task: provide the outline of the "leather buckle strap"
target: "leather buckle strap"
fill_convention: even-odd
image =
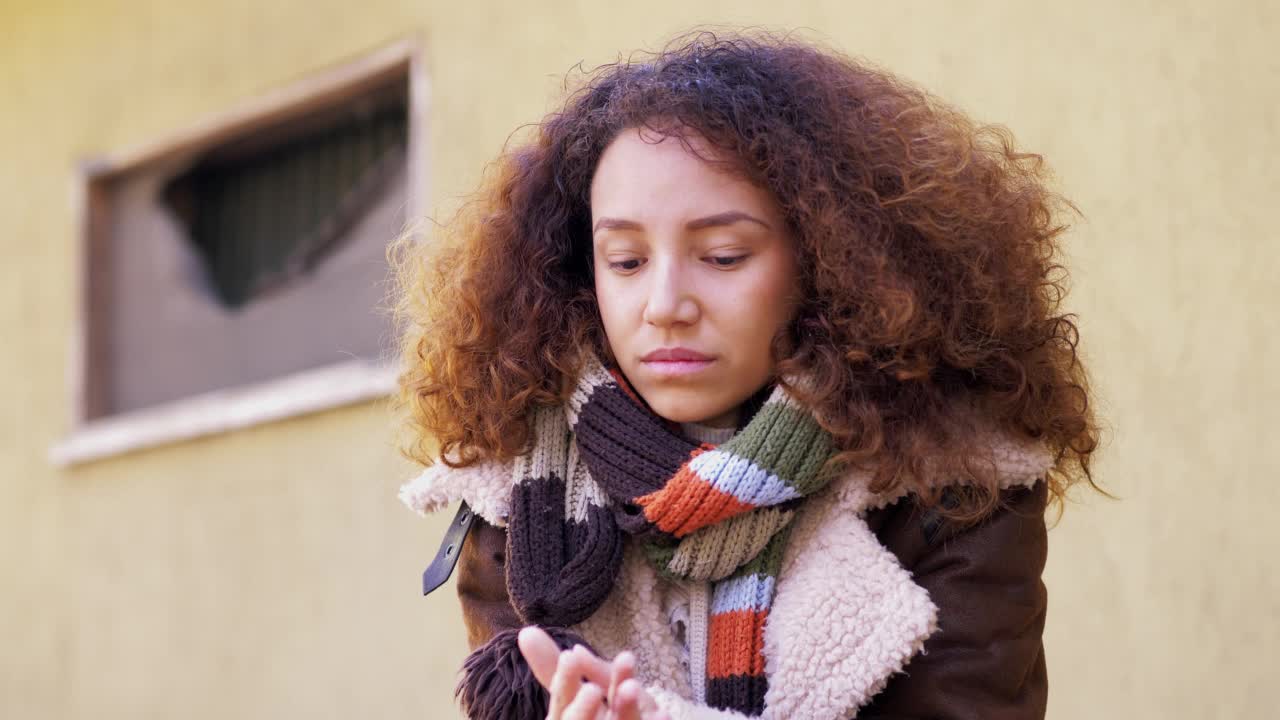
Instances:
[[[474,514],[464,500],[460,506],[447,531],[433,560],[424,572],[422,578],[423,594],[427,595],[445,583],[453,572],[474,519]]]

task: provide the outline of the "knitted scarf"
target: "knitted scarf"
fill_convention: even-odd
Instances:
[[[795,504],[827,483],[831,474],[819,472],[833,452],[830,436],[779,385],[767,390],[768,396],[730,440],[718,446],[687,439],[676,425],[656,415],[639,399],[620,373],[589,357],[566,406],[538,409],[532,415],[533,449],[515,461],[508,522],[506,580],[510,601],[523,621],[544,627],[562,647],[584,642],[565,628],[588,618],[605,601],[619,573],[626,537],[640,543],[662,576],[713,582],[705,696],[710,705],[757,716],[763,711],[765,691],[764,630]],[[512,630],[500,633],[468,657],[458,692],[472,717],[521,717],[545,703],[545,694],[523,664]]]

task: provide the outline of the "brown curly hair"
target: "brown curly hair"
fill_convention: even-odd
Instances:
[[[1076,208],[1049,188],[1041,156],[1017,151],[1007,128],[976,124],[938,99],[879,68],[815,44],[760,30],[718,35],[704,30],[678,36],[662,50],[598,67],[536,129],[532,141],[504,150],[477,191],[429,247],[409,236],[394,249],[405,363],[399,396],[412,432],[405,454],[427,465],[442,451],[455,466],[521,454],[529,444],[528,409],[564,400],[585,348],[609,356],[593,294],[589,194],[594,169],[606,145],[624,129],[642,126],[670,134],[689,127],[736,160],[734,169],[775,196],[798,242],[804,300],[793,323],[773,341],[779,376],[803,370],[816,380],[815,391],[802,397],[841,448],[836,461],[873,469],[875,491],[913,491],[929,506],[946,499],[923,479],[925,458],[941,456],[965,481],[962,503],[942,502],[948,515],[975,519],[997,505],[999,492],[966,438],[958,406],[973,409],[1000,430],[1043,440],[1055,455],[1047,483],[1056,502],[1081,478],[1094,485],[1089,460],[1099,441],[1073,315],[1059,313],[1067,276],[1059,261],[1060,215]]]

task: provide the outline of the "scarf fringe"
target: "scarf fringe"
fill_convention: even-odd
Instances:
[[[455,696],[466,716],[475,720],[510,720],[514,718],[541,718],[547,715],[549,708],[549,693],[536,678],[518,647],[517,640],[520,628],[501,631],[466,658],[462,668],[462,676],[455,691]],[[581,644],[595,652],[586,641],[575,633],[559,627],[543,627],[562,650],[570,649],[576,644]]]

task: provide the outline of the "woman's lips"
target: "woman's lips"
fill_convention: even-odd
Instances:
[[[705,370],[716,361],[712,358],[700,360],[661,360],[643,361],[644,367],[657,375],[669,377],[690,375]]]

